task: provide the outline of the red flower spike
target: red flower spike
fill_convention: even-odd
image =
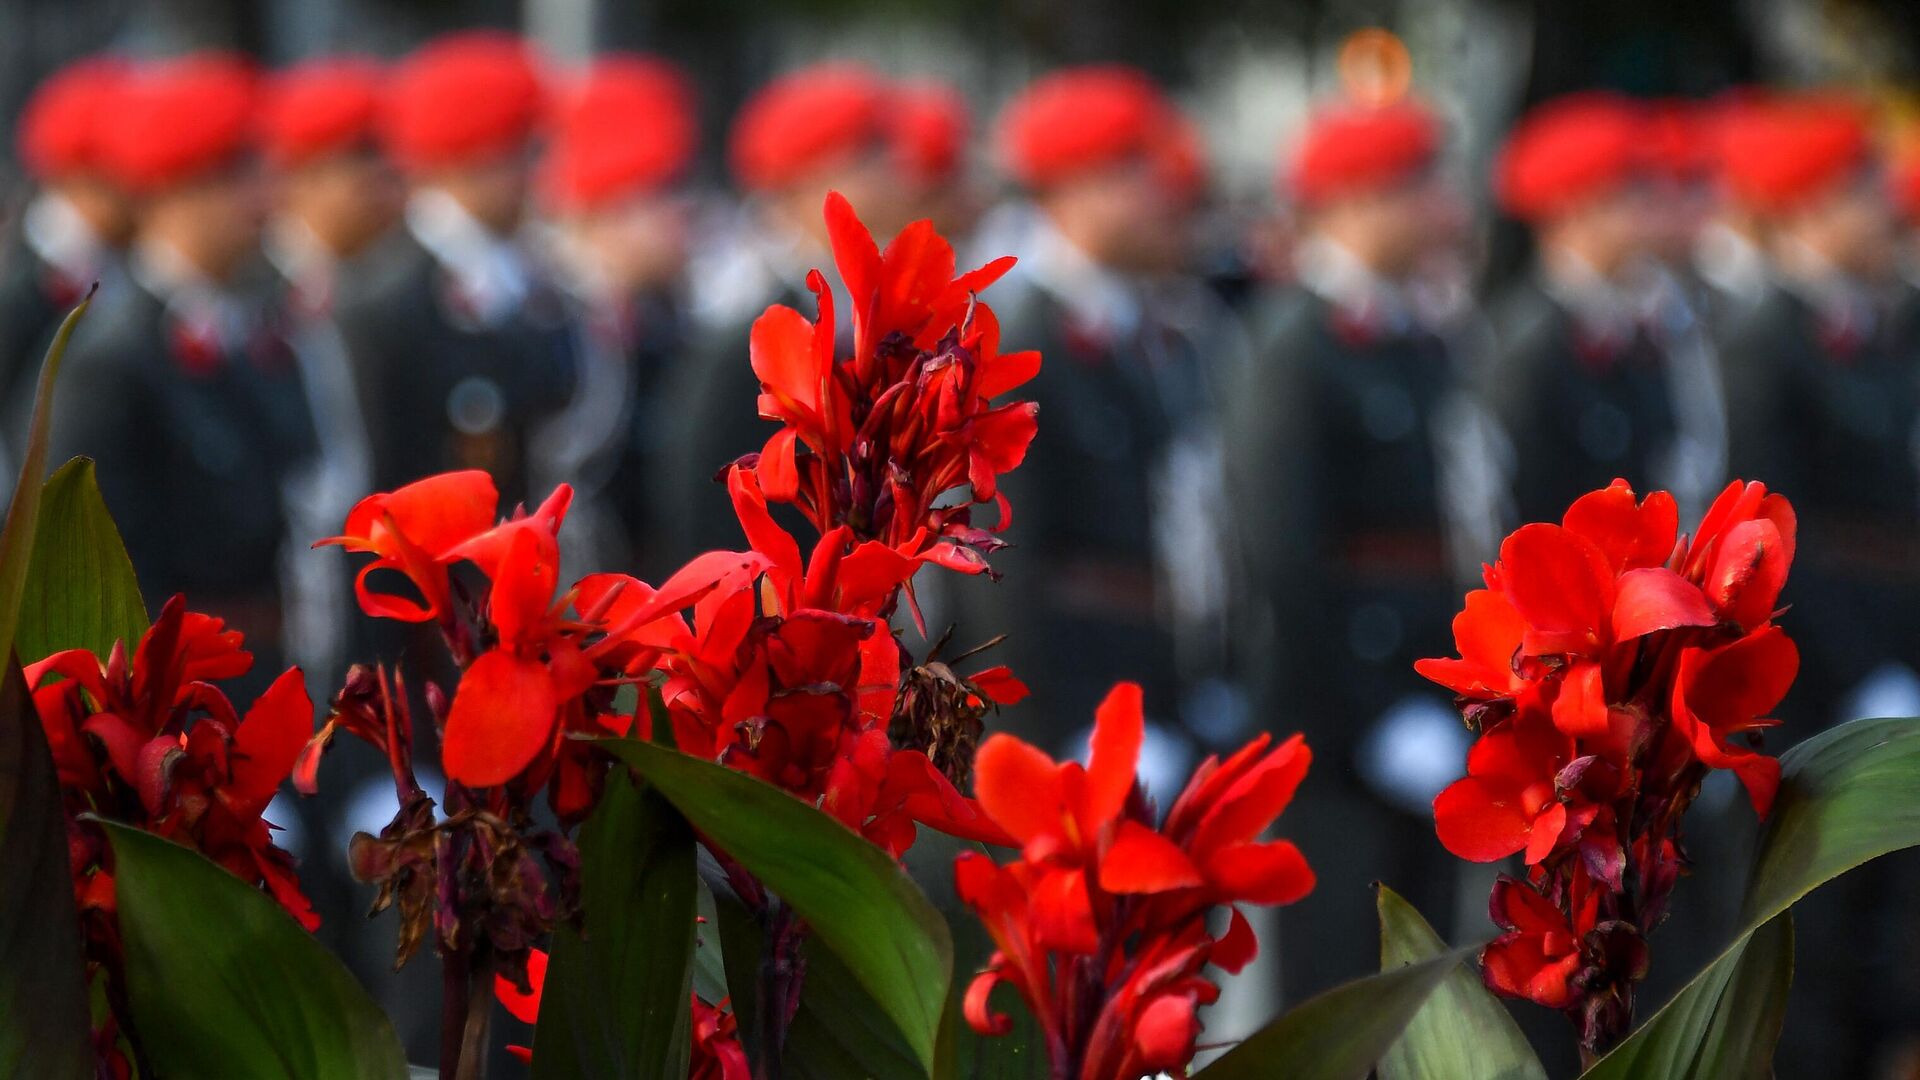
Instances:
[[[1779,783],[1779,763],[1749,743],[1788,690],[1797,671],[1797,649],[1773,620],[1793,555],[1796,523],[1789,503],[1760,484],[1734,483],[1713,503],[1691,542],[1680,537],[1674,500],[1658,491],[1639,501],[1624,480],[1576,500],[1559,525],[1529,524],[1512,534],[1453,624],[1460,658],[1420,661],[1416,670],[1458,694],[1467,720],[1479,733],[1464,777],[1435,799],[1436,831],[1446,848],[1463,858],[1486,863],[1523,852],[1529,880],[1504,879],[1494,893],[1493,916],[1506,932],[1482,958],[1488,986],[1568,1012],[1590,1054],[1609,1046],[1631,1023],[1633,991],[1646,969],[1646,936],[1659,922],[1684,867],[1678,841],[1682,818],[1708,769],[1729,769],[1741,780],[1758,815],[1766,815]]]
[[[1059,763],[1010,735],[995,735],[984,742],[974,764],[980,808],[1022,844],[1022,858],[1002,868],[974,853],[955,861],[956,893],[982,921],[998,948],[988,967],[970,986],[964,1009],[969,1024],[982,1034],[1005,1034],[1011,1022],[987,1004],[993,986],[1006,981],[1020,993],[1045,1034],[1055,1074],[1107,1080],[1128,1080],[1149,1071],[1180,1070],[1190,1063],[1199,1031],[1195,1008],[1217,998],[1217,987],[1201,973],[1208,963],[1238,972],[1258,951],[1250,925],[1234,904],[1294,902],[1313,888],[1313,873],[1292,843],[1256,840],[1287,805],[1311,759],[1298,735],[1273,748],[1265,735],[1224,761],[1212,757],[1198,768],[1161,827],[1155,829],[1134,777],[1144,729],[1140,688],[1121,683],[1098,709],[1088,764]],[[1218,905],[1228,907],[1227,931],[1216,940],[1207,931],[1209,912]],[[1083,978],[1081,972],[1129,973],[1117,982]],[[1087,986],[1099,986],[1095,1000],[1086,999]]]

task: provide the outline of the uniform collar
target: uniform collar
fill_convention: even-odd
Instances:
[[[271,222],[263,239],[263,251],[268,261],[291,286],[296,304],[305,311],[324,312],[331,306],[339,262],[304,221],[290,217],[280,217]]]
[[[1137,291],[1125,276],[1096,262],[1055,227],[1044,213],[1036,212],[1018,253],[1017,272],[1061,304],[1080,331],[1109,342],[1132,336],[1139,328],[1144,316]]]
[[[1295,256],[1298,279],[1301,285],[1328,303],[1345,319],[1376,332],[1402,336],[1415,328],[1417,319],[1406,289],[1396,282],[1376,272],[1345,246],[1324,236],[1313,235],[1302,242]]]
[[[198,346],[234,351],[244,346],[254,329],[253,310],[244,297],[211,278],[169,243],[146,239],[135,245],[129,260],[129,272],[138,285],[161,302],[175,327]]]
[[[408,201],[404,218],[410,233],[432,255],[459,293],[464,307],[484,325],[495,325],[517,311],[532,291],[533,272],[515,236],[502,237],[475,218],[460,202],[442,190],[429,188],[416,191]]]
[[[32,199],[23,212],[22,227],[25,244],[43,261],[60,274],[76,282],[90,281],[99,276],[105,258],[106,246],[100,236],[68,199],[51,191],[43,191]]]
[[[1712,222],[1702,228],[1694,246],[1694,265],[1703,281],[1746,308],[1756,305],[1765,294],[1768,284],[1768,272],[1764,253],[1752,239],[1721,222]]]

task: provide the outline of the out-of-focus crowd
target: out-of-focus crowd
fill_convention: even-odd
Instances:
[[[691,181],[707,125],[679,68],[653,56],[606,55],[575,71],[547,67],[516,37],[473,31],[435,40],[393,65],[333,57],[267,73],[232,55],[85,59],[44,82],[19,121],[19,161],[34,183],[0,254],[0,452],[17,454],[37,364],[62,313],[100,282],[56,397],[55,455],[90,454],[152,604],[178,590],[245,631],[265,673],[297,661],[324,685],[349,662],[408,650],[354,615],[356,580],[337,549],[310,550],[362,495],[448,468],[486,468],[511,502],[575,484],[568,564],[657,575],[700,550],[740,543],[716,470],[765,441],[746,339],[769,303],[812,309],[807,269],[830,270],[821,197],[839,189],[881,235],[928,216],[976,257],[1021,258],[992,298],[1009,347],[1042,349],[1040,437],[1003,487],[1020,511],[997,583],[979,579],[923,599],[934,633],[953,625],[952,652],[1007,633],[997,651],[1035,690],[1003,723],[1069,752],[1114,678],[1141,680],[1154,721],[1144,768],[1181,776],[1197,754],[1260,728],[1305,731],[1320,760],[1287,825],[1321,873],[1321,888],[1283,924],[1280,979],[1293,999],[1374,964],[1368,880],[1386,879],[1445,926],[1462,886],[1431,832],[1430,799],[1460,772],[1469,733],[1412,661],[1452,652],[1449,619],[1504,533],[1616,478],[1674,492],[1691,517],[1734,475],[1786,492],[1801,516],[1788,619],[1806,657],[1780,735],[1788,740],[1850,715],[1920,712],[1920,299],[1908,214],[1920,210],[1920,170],[1902,170],[1873,114],[1847,97],[1753,89],[1702,102],[1642,101],[1596,92],[1547,101],[1518,118],[1492,166],[1494,203],[1532,234],[1533,265],[1492,298],[1476,291],[1479,230],[1448,167],[1449,126],[1414,95],[1367,91],[1324,104],[1279,156],[1273,221],[1208,231],[1207,152],[1171,97],[1139,71],[1103,65],[1042,74],[978,131],[959,90],[838,63],[793,71],[756,92],[726,127],[732,198]],[[1882,879],[1837,898],[1802,939],[1869,938],[1870,948],[1802,949],[1803,980],[1825,988],[1795,1014],[1812,1075],[1862,1075],[1916,1014],[1914,890]],[[385,816],[344,805],[299,815],[336,850],[341,830]],[[1736,881],[1693,902],[1703,960]],[[1735,880],[1739,842],[1706,837],[1694,859]]]

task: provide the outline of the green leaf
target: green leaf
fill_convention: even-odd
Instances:
[[[1465,948],[1356,980],[1317,995],[1261,1029],[1212,1064],[1194,1074],[1201,1080],[1268,1080],[1277,1076],[1295,1080],[1365,1080],[1428,999],[1475,949]]]
[[[1920,844],[1920,718],[1858,720],[1834,727],[1796,745],[1781,756],[1782,783],[1761,837],[1741,914],[1745,930],[1757,928],[1823,883],[1878,856]]]
[[[1773,1075],[1772,1058],[1784,1022],[1793,966],[1793,935],[1791,913],[1783,912],[1740,941],[1696,977],[1635,1032],[1583,1074],[1583,1080],[1769,1080]]]
[[[625,739],[604,744],[643,775],[704,837],[753,874],[806,921],[815,937],[843,963],[852,978],[897,1026],[923,1075],[932,1072],[935,1046],[952,972],[952,944],[945,921],[890,856],[824,813],[759,780],[660,746]],[[747,995],[736,982],[736,1001]]]
[[[0,529],[0,660],[13,652],[15,634],[37,530],[37,520],[46,469],[53,388],[71,335],[92,301],[91,289],[87,298],[69,313],[57,332],[42,365],[29,424],[25,454],[4,524]]]
[[[1546,1080],[1545,1070],[1507,1009],[1486,989],[1471,959],[1458,965],[1427,1001],[1378,1065],[1380,1080],[1421,1080],[1443,1077],[1459,1080]],[[1446,945],[1413,906],[1387,887],[1379,886],[1377,900],[1381,929],[1383,972],[1445,954]]]
[[[393,1027],[346,969],[271,899],[192,850],[128,826],[102,821],[113,848],[119,921],[125,947],[128,987],[136,1027],[158,1074],[170,1080],[245,1076],[255,1080],[329,1080],[340,1077],[403,1080],[408,1068]]]
[[[603,800],[580,833],[585,934],[566,925],[556,928],[535,1037],[534,1077],[539,1080],[581,1077],[686,1080],[691,1043],[690,992],[696,923],[694,840],[683,818],[658,795],[638,789],[622,768],[609,775]]]
[[[53,763],[17,662],[7,663],[0,684],[0,1076],[79,1080],[92,1077],[89,1002],[73,895],[62,801]]]
[[[130,651],[150,625],[134,569],[97,485],[93,461],[77,457],[58,469],[45,485],[41,500],[32,559],[20,610],[16,646],[23,657],[38,659],[69,648],[83,648],[106,658],[117,641],[125,641]]]

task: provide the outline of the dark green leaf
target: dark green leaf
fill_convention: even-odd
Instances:
[[[1280,1076],[1293,1080],[1365,1080],[1417,1013],[1425,1001],[1474,950],[1461,949],[1350,982],[1315,996],[1258,1031],[1195,1076],[1203,1080],[1268,1080]]]
[[[245,1077],[255,1080],[405,1079],[408,1069],[393,1027],[344,967],[268,897],[190,849],[130,827],[102,821],[113,847],[119,922],[124,941],[129,992],[136,1026],[157,1072],[168,1080]]]
[[[1821,884],[1876,857],[1920,844],[1920,718],[1858,720],[1837,726],[1800,743],[1782,755],[1782,783],[1760,841],[1742,913],[1744,929],[1755,929]]]
[[[555,931],[535,1041],[534,1076],[540,1080],[580,1077],[685,1080],[691,1043],[689,1000],[696,923],[694,841],[686,822],[659,795],[636,788],[623,769],[616,769],[594,814],[580,832],[585,936],[565,924]]]
[[[1379,1064],[1379,1080],[1424,1080],[1441,1077],[1463,1080],[1545,1080],[1546,1073],[1508,1010],[1486,989],[1471,959],[1458,966],[1429,998]],[[1447,951],[1443,941],[1412,905],[1390,889],[1380,885],[1377,900],[1381,929],[1383,972],[1438,956]]]
[[[924,1074],[932,1071],[935,1045],[952,973],[952,945],[947,925],[921,892],[888,855],[824,813],[771,786],[727,768],[648,743],[620,739],[604,744],[643,775],[704,837],[753,874],[805,920],[820,943],[832,951],[899,1030]]]
[[[1752,933],[1694,978],[1655,1015],[1583,1075],[1583,1080],[1768,1080],[1773,1074],[1772,1059],[1784,1020],[1793,965],[1793,935],[1791,913],[1783,912]]]
[[[13,651],[18,618],[36,534],[38,513],[46,470],[53,391],[68,342],[91,301],[92,292],[66,317],[54,338],[40,372],[28,432],[23,462],[0,536],[0,658],[8,657]]]
[[[98,488],[93,461],[77,457],[59,468],[45,485],[41,500],[33,554],[22,600],[16,642],[20,656],[37,659],[68,648],[83,648],[106,658],[116,641],[125,641],[130,651],[150,624],[134,569]]]
[[[51,757],[17,663],[7,663],[0,684],[0,1076],[79,1080],[93,1076],[88,999],[72,885],[62,802]]]

